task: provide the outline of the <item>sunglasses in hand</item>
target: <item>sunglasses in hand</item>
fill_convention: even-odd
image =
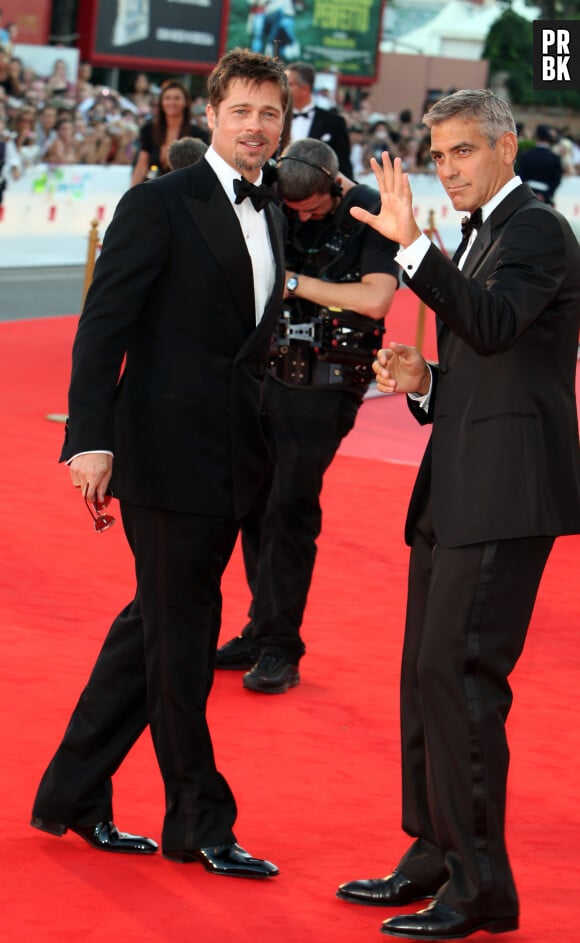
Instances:
[[[100,503],[97,501],[89,502],[85,494],[84,498],[85,503],[94,523],[94,529],[97,533],[101,533],[109,529],[115,522],[115,518],[111,515],[103,513],[109,504],[111,499],[111,495],[105,495],[104,501]]]

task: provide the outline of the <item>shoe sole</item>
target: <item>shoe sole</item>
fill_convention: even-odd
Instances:
[[[337,891],[336,897],[347,902],[364,906],[385,907],[402,907],[419,902],[433,899],[433,895],[427,893],[421,896],[410,898],[403,902],[399,901],[390,901],[368,900],[361,899],[350,896]]]
[[[383,926],[379,931],[383,934],[401,938],[423,940],[443,940],[462,939],[480,931],[485,931],[494,934],[516,931],[519,927],[519,918],[502,918],[492,920],[484,921],[462,932],[454,933],[433,932],[428,934],[424,933],[414,933],[410,930],[405,931]]]
[[[259,686],[247,683],[246,679],[243,680],[243,687],[248,690],[258,693],[267,694],[277,694],[284,693],[290,689],[300,685],[300,677],[296,677],[277,686],[266,687]]]
[[[280,871],[265,873],[239,870],[241,871],[230,870],[226,871],[217,870],[211,867],[201,858],[186,853],[174,854],[163,852],[162,857],[170,861],[177,862],[183,864],[191,864],[196,863],[201,865],[207,873],[218,876],[227,877],[234,877],[250,879],[262,880],[277,876]]]

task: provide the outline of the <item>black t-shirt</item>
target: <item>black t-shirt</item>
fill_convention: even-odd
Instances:
[[[342,364],[342,386],[362,397],[372,376],[370,365],[382,333],[383,322],[339,307],[328,309],[300,298],[291,297],[284,300],[284,316],[289,316],[289,323],[281,319],[279,331],[274,340],[271,372],[281,382],[296,385],[295,370],[287,365],[296,360],[298,347],[301,365],[301,385],[313,388],[327,388],[330,382],[316,365],[316,361],[334,366],[336,362]],[[365,185],[355,185],[341,199],[335,211],[323,219],[301,222],[296,213],[285,207],[289,225],[286,243],[286,266],[288,270],[336,283],[359,282],[365,274],[382,273],[391,275],[398,281],[399,267],[394,258],[399,244],[385,238],[370,227],[354,219],[350,213],[351,206],[358,206],[376,213],[380,204],[379,192]],[[315,334],[312,341],[293,338],[288,345],[287,336],[292,324],[314,324]],[[338,389],[337,380],[332,378],[333,389]]]
[[[287,269],[335,282],[350,281],[360,281],[363,275],[374,273],[391,274],[398,281],[399,267],[394,258],[399,245],[385,238],[370,227],[354,219],[350,213],[351,206],[359,206],[375,214],[380,207],[380,197],[377,191],[360,183],[347,192],[334,213],[321,220],[309,220],[303,223],[290,210],[288,235],[286,247]]]

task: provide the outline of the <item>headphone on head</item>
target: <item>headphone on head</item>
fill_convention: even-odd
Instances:
[[[277,164],[285,160],[289,160],[302,163],[312,167],[322,173],[332,181],[330,192],[330,195],[334,197],[338,197],[342,195],[342,186],[334,177],[330,169],[324,166],[316,164],[306,159],[288,155],[280,157]]]

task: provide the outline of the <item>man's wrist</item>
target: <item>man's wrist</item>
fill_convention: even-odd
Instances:
[[[405,240],[400,242],[400,249],[403,250],[409,248],[409,246],[413,245],[422,234],[422,230],[417,227],[413,233],[408,236]]]
[[[432,383],[432,374],[428,364],[425,362],[424,372],[420,386],[417,392],[419,396],[426,396],[430,391]]]
[[[286,283],[286,290],[289,295],[295,295],[299,285],[299,276],[295,273],[291,273],[288,277]]]

